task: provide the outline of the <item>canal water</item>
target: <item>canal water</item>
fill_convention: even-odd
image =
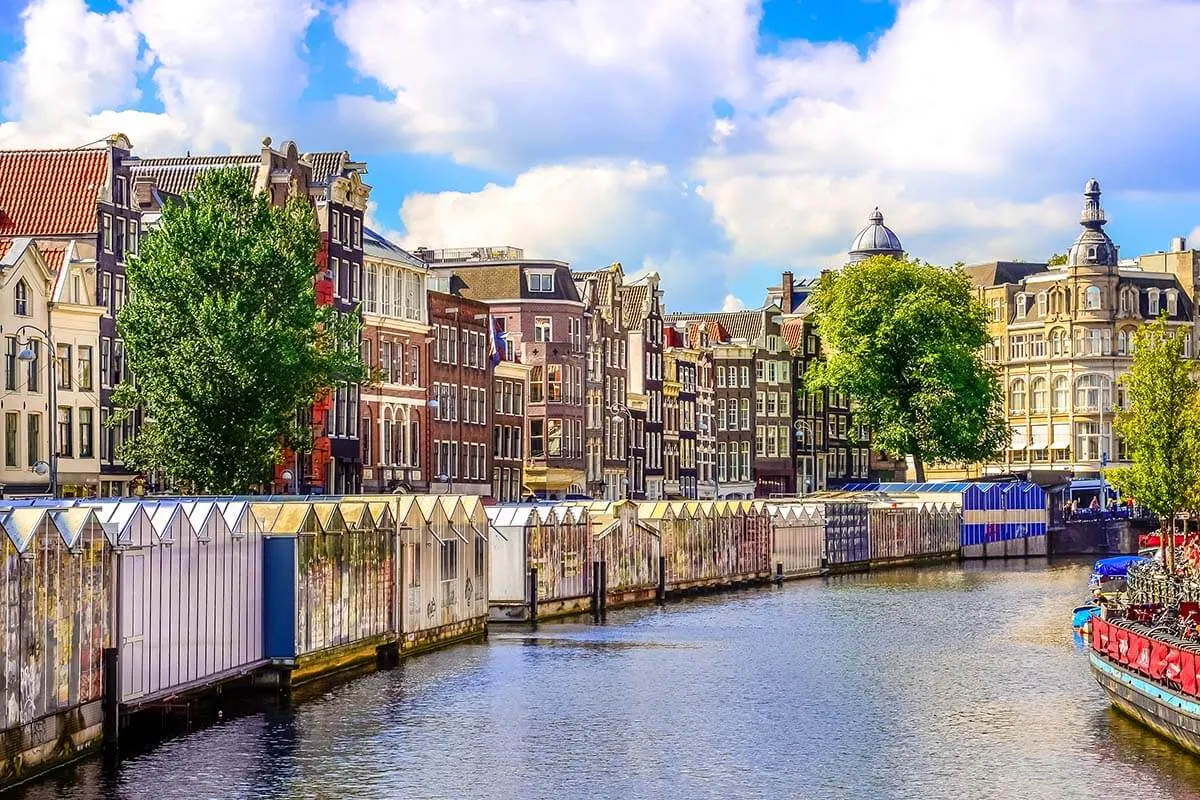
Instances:
[[[1030,562],[897,570],[792,583],[781,589],[764,589],[611,613],[606,625],[545,623],[536,630],[495,630],[485,644],[462,646],[406,661],[399,668],[362,677],[286,710],[235,718],[167,741],[110,769],[94,759],[13,794],[25,800],[49,798],[720,798],[1175,798],[1200,797],[1200,763],[1112,711],[1088,672],[1085,654],[1069,630],[1070,611],[1085,592],[1088,566]]]

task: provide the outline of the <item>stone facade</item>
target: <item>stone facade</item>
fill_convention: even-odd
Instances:
[[[492,392],[493,425],[492,448],[493,465],[491,497],[500,502],[516,502],[525,497],[523,467],[527,452],[525,433],[525,406],[529,391],[530,366],[509,360],[501,360],[495,365]]]

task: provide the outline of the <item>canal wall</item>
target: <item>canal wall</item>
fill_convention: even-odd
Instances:
[[[665,601],[673,596],[957,556],[968,534],[962,506],[945,498],[874,490],[767,501],[592,502],[487,507],[475,496],[274,497],[0,501],[0,604],[6,619],[0,634],[0,728],[6,745],[0,756],[0,789],[105,744],[117,746],[123,730],[138,718],[190,713],[204,701],[234,688],[259,695],[292,692],[305,684],[458,642],[486,637],[488,622],[533,621],[589,613],[601,619],[611,607]],[[1005,555],[1016,555],[1012,541],[1000,539]]]

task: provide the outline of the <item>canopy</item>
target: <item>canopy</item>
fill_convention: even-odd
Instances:
[[[1141,556],[1131,555],[1124,555],[1097,560],[1094,566],[1093,575],[1104,578],[1125,577],[1130,566],[1151,560]]]

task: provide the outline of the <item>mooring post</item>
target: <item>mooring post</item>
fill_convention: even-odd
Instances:
[[[594,621],[599,622],[601,618],[601,607],[602,603],[601,596],[601,561],[593,561],[592,568],[592,611]]]
[[[600,576],[600,616],[602,620],[606,619],[607,607],[607,561],[601,561],[599,566]]]
[[[538,616],[538,572],[536,566],[529,569],[529,579],[530,617],[531,623],[536,623]]]
[[[102,656],[103,693],[102,698],[102,737],[104,748],[110,753],[116,753],[119,745],[120,718],[118,657],[119,653],[118,648],[103,648]]]
[[[784,578],[784,567],[782,562],[777,562],[775,574],[775,583],[780,586],[783,584]]]
[[[658,580],[656,594],[656,602],[660,605],[665,604],[666,596],[666,576],[665,572],[666,560],[665,556],[660,555],[658,558]]]

